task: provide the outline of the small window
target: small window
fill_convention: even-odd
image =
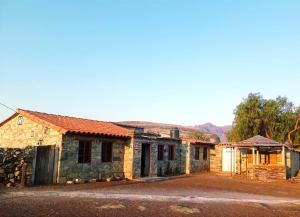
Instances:
[[[78,159],[78,163],[91,163],[91,150],[92,146],[91,141],[79,141]]]
[[[18,118],[18,122],[17,120],[18,125],[22,125],[23,123],[23,118],[24,117],[20,116]]]
[[[158,161],[163,161],[164,159],[164,146],[162,145],[158,145]]]
[[[101,154],[102,158],[102,162],[112,162],[112,145],[113,147],[112,143],[102,143],[102,152]]]
[[[44,133],[45,135],[48,134],[49,128],[47,127],[44,128]]]
[[[34,132],[35,131],[31,130],[31,137],[34,137]]]
[[[205,147],[203,149],[203,160],[205,160],[206,162],[208,155],[208,149],[209,148]]]
[[[168,152],[168,160],[174,160],[174,146],[173,145],[169,145]]]
[[[200,147],[195,147],[195,160],[199,160],[200,152]]]

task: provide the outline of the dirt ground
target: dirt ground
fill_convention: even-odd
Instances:
[[[100,183],[93,183],[77,185],[70,185],[66,186],[62,185],[34,187],[16,190],[2,191],[0,195],[0,217],[21,216],[110,216],[186,216],[244,216],[263,217],[270,216],[287,217],[300,216],[300,184],[296,183],[290,183],[285,181],[273,183],[260,183],[234,178],[213,175],[204,173],[190,176],[179,177],[164,181],[152,183],[122,182]]]

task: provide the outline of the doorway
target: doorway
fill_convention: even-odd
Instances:
[[[39,185],[49,184],[53,184],[54,164],[55,150],[55,146],[38,146],[36,152],[36,159],[34,184]]]
[[[141,177],[145,177],[149,176],[150,166],[150,144],[142,144],[141,161]]]
[[[232,164],[232,148],[223,148],[222,159],[222,171],[225,172],[232,172],[233,165]]]

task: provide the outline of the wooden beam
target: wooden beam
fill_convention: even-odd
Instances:
[[[256,160],[255,155],[255,149],[253,146],[252,151],[253,165],[253,180],[255,177],[255,167],[256,163],[255,165]]]

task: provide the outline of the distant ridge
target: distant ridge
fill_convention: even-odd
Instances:
[[[193,126],[196,128],[202,131],[203,132],[215,134],[220,138],[221,142],[226,142],[227,140],[226,136],[225,134],[232,129],[232,127],[231,125],[221,126],[217,126],[211,123],[205,123],[205,124]]]
[[[185,126],[173,124],[168,124],[151,122],[141,121],[124,121],[122,122],[118,122],[118,123],[131,126],[142,127],[144,128],[146,132],[153,132],[161,134],[163,136],[169,136],[170,134],[170,129],[176,127],[180,129],[181,133],[182,136],[186,136],[191,133],[200,132],[207,136],[210,140],[211,142],[215,142],[218,143],[220,138],[220,136],[224,137],[224,133],[221,133],[228,128],[225,127],[224,130],[220,129],[216,129],[219,127],[214,126],[216,125],[210,124],[213,126],[209,127],[201,127],[205,125],[189,126]]]

